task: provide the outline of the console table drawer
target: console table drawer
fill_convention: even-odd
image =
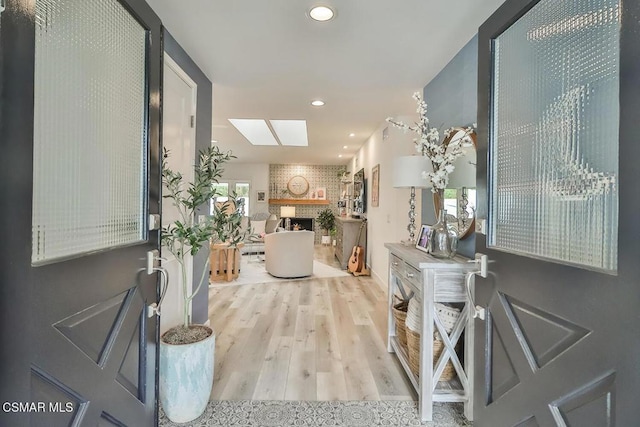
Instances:
[[[422,271],[404,262],[404,271],[402,277],[412,284],[418,290],[418,294],[421,295],[422,293],[422,286],[423,282],[422,277]]]
[[[404,265],[404,261],[393,254],[389,255],[389,265],[394,269],[398,271],[402,271],[402,266]]]

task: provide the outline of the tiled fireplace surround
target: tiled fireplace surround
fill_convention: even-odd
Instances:
[[[337,204],[341,191],[340,176],[347,168],[343,165],[306,165],[284,164],[271,164],[269,167],[269,193],[268,197],[274,199],[283,199],[294,198],[288,193],[283,194],[282,191],[286,190],[288,181],[294,176],[299,175],[304,177],[309,183],[309,192],[304,196],[295,199],[303,199],[308,198],[311,192],[320,187],[326,188],[327,195],[326,197],[330,204],[328,205],[295,205],[296,218],[314,218],[315,243],[320,243],[323,230],[319,226],[315,220],[318,216],[319,212],[327,208],[331,208],[337,216],[338,213]],[[281,205],[269,204],[269,212],[274,214],[280,217],[280,209]]]

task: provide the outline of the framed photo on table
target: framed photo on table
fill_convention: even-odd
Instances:
[[[316,190],[316,198],[319,200],[326,200],[326,188],[324,187],[318,187]]]
[[[424,225],[424,223],[421,227],[416,244],[416,248],[427,253],[430,253],[430,244],[429,237],[431,229],[429,225]]]

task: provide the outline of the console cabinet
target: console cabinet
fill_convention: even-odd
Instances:
[[[459,256],[446,260],[438,259],[414,248],[394,243],[385,243],[389,253],[388,301],[388,351],[396,354],[408,377],[419,396],[419,412],[422,421],[432,421],[433,402],[464,402],[464,415],[472,421],[473,406],[473,319],[469,317],[470,303],[466,292],[465,274],[475,268],[467,259]],[[395,320],[393,314],[394,294],[401,295],[399,289],[402,285],[406,294],[413,293],[420,303],[421,321],[420,348],[420,369],[417,378],[409,368],[409,357],[396,336]],[[435,310],[435,302],[448,303],[462,309],[457,323],[449,335],[445,332]],[[433,354],[433,337],[436,330],[441,333],[444,349],[434,367]],[[449,359],[453,364],[457,374],[451,381],[439,381],[440,373]],[[458,341],[464,341],[464,354],[458,355],[455,348]]]
[[[346,269],[350,257],[352,253],[353,248],[356,244],[360,228],[363,223],[363,220],[349,217],[336,217],[336,237],[335,256],[339,261],[342,268]],[[364,251],[363,251],[366,255],[366,223],[362,229],[362,233],[359,245],[363,247]]]

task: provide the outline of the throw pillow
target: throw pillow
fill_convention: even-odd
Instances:
[[[249,225],[249,217],[247,216],[243,216],[241,220],[241,222],[240,226],[241,232],[245,232],[248,229]]]
[[[251,220],[252,233],[258,235],[265,233],[266,220],[259,221],[253,220],[252,222]]]
[[[281,219],[270,219],[266,221],[265,230],[265,232],[268,234],[275,232],[280,223]]]

